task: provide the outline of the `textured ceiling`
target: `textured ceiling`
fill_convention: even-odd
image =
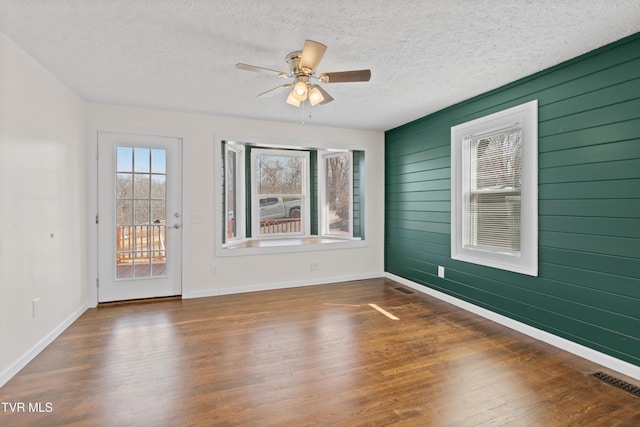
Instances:
[[[46,68],[87,101],[291,122],[301,122],[360,129],[387,130],[640,31],[640,0],[403,0],[335,1],[307,2],[283,0],[264,1],[162,0],[0,0],[0,29]],[[234,69],[238,61],[287,72],[286,53],[301,49],[305,39],[313,39],[329,46],[317,72],[371,68],[371,82],[323,84],[336,101],[304,110],[285,104],[286,92],[264,99],[255,96],[284,82],[277,77]]]

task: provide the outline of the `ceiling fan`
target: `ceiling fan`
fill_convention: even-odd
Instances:
[[[324,44],[311,40],[306,40],[302,51],[295,51],[288,54],[285,58],[289,66],[289,72],[285,72],[238,62],[234,67],[243,70],[275,75],[279,77],[293,80],[257,95],[259,97],[265,97],[273,95],[283,89],[291,89],[285,102],[298,108],[307,98],[311,105],[324,104],[333,101],[333,97],[315,82],[318,81],[324,83],[359,82],[370,81],[371,73],[370,69],[335,72],[325,72],[316,77],[315,72],[327,48]]]

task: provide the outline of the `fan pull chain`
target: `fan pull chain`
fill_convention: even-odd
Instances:
[[[304,125],[305,125],[305,108],[306,102],[302,102],[302,120],[301,124]],[[309,115],[309,119],[311,117],[310,113]]]

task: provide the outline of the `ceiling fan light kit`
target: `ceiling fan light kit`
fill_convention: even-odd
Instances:
[[[370,80],[371,70],[357,70],[337,72],[323,73],[319,77],[315,77],[315,72],[327,48],[324,44],[311,40],[306,40],[302,51],[295,51],[288,54],[285,58],[290,70],[289,73],[242,63],[237,63],[236,68],[247,71],[276,75],[282,78],[291,78],[292,82],[283,84],[258,95],[258,97],[271,96],[280,89],[291,89],[286,100],[289,105],[300,107],[304,101],[309,100],[310,106],[321,105],[333,101],[333,97],[317,84],[311,84],[312,79],[324,83],[357,82],[365,82]]]

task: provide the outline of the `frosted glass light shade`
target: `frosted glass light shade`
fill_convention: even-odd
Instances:
[[[310,90],[308,95],[309,101],[312,106],[314,106],[320,103],[325,99],[323,95],[319,89],[315,86],[313,86]]]
[[[299,108],[301,101],[296,98],[294,90],[292,90],[289,94],[287,99],[286,102],[291,105]]]

